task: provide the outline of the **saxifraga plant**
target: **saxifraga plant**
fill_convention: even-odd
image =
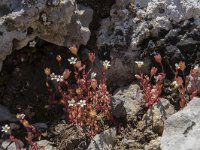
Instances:
[[[61,98],[59,100],[60,104],[62,104],[64,113],[65,113],[66,119],[76,125],[82,126],[87,131],[87,135],[91,137],[104,130],[107,124],[112,118],[110,103],[110,98],[111,96],[107,90],[106,79],[106,72],[110,66],[110,62],[106,60],[103,63],[101,79],[100,78],[99,85],[97,79],[95,79],[96,73],[92,72],[93,68],[93,64],[95,59],[95,53],[90,52],[88,57],[92,65],[91,69],[86,73],[86,64],[82,64],[81,60],[78,58],[77,53],[78,50],[75,45],[69,48],[71,53],[76,56],[68,59],[69,65],[73,65],[74,71],[67,69],[63,70],[63,75],[56,75],[50,71],[50,68],[46,68],[44,71],[47,77],[46,85],[49,92],[50,106],[54,103],[55,99],[55,95],[60,95]],[[69,78],[72,74],[72,72],[74,73],[76,82],[75,86],[71,86],[69,83]],[[60,63],[62,61],[62,57],[59,54],[55,59]],[[55,91],[53,91],[53,87],[50,86],[50,82],[55,82]]]

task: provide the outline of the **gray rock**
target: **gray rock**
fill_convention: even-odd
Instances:
[[[114,115],[117,119],[118,118],[122,117],[126,115],[126,110],[124,106],[124,100],[121,99],[117,97],[111,97],[111,105],[113,117]]]
[[[3,141],[0,147],[4,148],[2,149],[7,149],[7,148],[11,143],[11,141],[10,140],[7,140]]]
[[[44,148],[44,150],[57,150],[55,149],[57,148],[52,146],[53,143],[46,140],[42,140],[37,142],[36,141],[38,148]]]
[[[1,105],[0,106],[0,122],[7,121],[17,121],[16,117],[14,116],[16,115],[11,114],[9,110],[5,107]]]
[[[200,125],[200,117],[199,119],[200,113],[200,98],[195,97],[194,99],[190,101],[188,105],[180,111],[171,116],[167,119],[165,123],[164,130],[161,140],[161,149],[164,150],[190,150],[199,150],[200,148],[200,129],[199,131]]]
[[[112,100],[118,103],[118,106],[117,103],[114,111],[114,115],[118,117],[123,117],[125,113],[126,115],[127,113],[127,118],[128,120],[132,120],[136,115],[141,108],[142,103],[143,99],[143,97],[141,93],[138,91],[140,91],[140,87],[136,84],[132,84],[126,87],[120,88],[113,94]]]
[[[153,122],[152,127],[153,125],[153,131],[158,134],[161,135],[162,135],[164,127],[164,123],[165,119],[169,118],[169,117],[175,113],[175,109],[173,105],[171,104],[170,103],[167,99],[161,98],[161,100],[153,105],[152,109],[150,109],[146,112],[148,113],[143,116],[145,116],[144,119],[146,122],[151,122],[151,123]],[[152,120],[153,118],[153,121]]]
[[[147,145],[146,145],[144,149],[147,150],[160,150],[160,143],[161,137],[159,137],[155,139],[150,141],[151,142]]]
[[[7,150],[17,150],[16,144],[13,142],[7,147]],[[23,148],[24,145],[22,141],[20,139],[19,142],[20,148]]]
[[[37,37],[44,40],[55,44],[61,46],[69,46],[70,43],[76,43],[78,47],[81,44],[85,45],[89,39],[90,35],[89,25],[92,19],[93,11],[92,9],[79,5],[77,5],[75,0],[64,0],[60,1],[38,0],[33,1],[27,0],[6,0],[8,1],[2,0],[4,1],[0,1],[0,42],[0,62],[4,60],[7,55],[11,53],[13,49],[20,49],[25,46],[32,41]],[[32,47],[36,44],[31,43]]]
[[[112,148],[114,145],[116,138],[116,128],[111,128],[107,130],[105,130],[105,131],[101,133],[96,135],[91,141],[87,150],[108,150],[112,149]]]
[[[190,43],[186,43],[187,45],[180,45],[178,48],[176,44],[181,40],[186,40],[190,37],[195,38],[199,40],[197,36],[193,35],[187,36],[187,33],[184,31],[192,32],[191,30],[196,28],[200,19],[200,1],[192,0],[152,0],[117,0],[115,4],[112,7],[110,13],[110,17],[105,19],[101,21],[101,27],[98,32],[97,37],[97,45],[100,51],[105,51],[110,54],[111,62],[111,67],[108,73],[108,82],[113,83],[117,85],[122,86],[129,83],[133,78],[133,74],[138,72],[134,61],[143,59],[145,65],[143,68],[143,72],[148,71],[149,69],[150,61],[148,57],[144,57],[149,51],[152,56],[157,50],[161,50],[165,52],[166,47],[168,46],[168,50],[165,54],[166,58],[169,58],[169,64],[173,65],[178,62],[171,62],[171,58],[177,61],[190,59],[194,61],[192,53],[187,49],[193,49],[195,53],[195,51],[199,51],[197,44],[200,44],[199,42],[195,44],[194,42]],[[155,46],[155,49],[149,50],[146,43],[153,38],[154,40],[158,39]],[[172,30],[176,30],[177,31],[174,38],[169,38],[170,34],[168,37],[164,38],[167,33]],[[192,57],[186,56],[184,57],[183,49],[187,51]],[[170,53],[170,46],[175,46],[178,50],[173,49]],[[188,22],[188,24],[184,25],[184,22]],[[102,54],[104,60],[106,56]],[[164,43],[161,45],[158,43]]]

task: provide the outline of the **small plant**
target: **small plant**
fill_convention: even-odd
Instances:
[[[27,136],[25,138],[27,141],[30,147],[29,146],[29,150],[43,150],[43,148],[38,148],[37,143],[33,141],[33,138],[37,138],[40,137],[41,134],[40,133],[33,125],[29,124],[29,123],[25,118],[25,114],[17,114],[16,116],[17,118],[20,122],[26,129],[27,131]],[[15,143],[16,147],[17,150],[21,150],[22,148],[20,144],[20,140],[16,138],[16,137],[12,135],[12,131],[10,127],[6,124],[7,125],[3,126],[1,132],[3,133],[2,136],[2,137],[8,135],[11,141]]]
[[[192,69],[190,71],[189,75],[185,76],[185,69],[186,67],[185,62],[181,61],[177,64],[175,64],[176,70],[174,82],[172,84],[174,85],[175,89],[178,89],[178,91],[180,98],[180,107],[182,108],[186,105],[187,99],[187,95],[191,95],[189,96],[189,100],[193,100],[191,99],[200,92],[200,83],[199,79],[200,75],[200,69],[198,65],[197,65]],[[183,72],[182,73],[182,76],[179,76],[179,71]]]
[[[140,84],[142,87],[142,93],[144,94],[145,106],[149,108],[150,108],[154,105],[153,104],[159,101],[162,90],[163,84],[163,80],[165,79],[165,75],[162,63],[161,61],[162,59],[160,55],[161,54],[157,54],[156,56],[155,54],[155,60],[159,63],[161,64],[162,72],[160,73],[157,72],[158,69],[156,67],[152,67],[151,70],[150,77],[140,72],[140,74],[136,74],[135,77],[140,80]],[[139,69],[142,67],[141,62],[136,61],[136,63]]]
[[[69,51],[75,56],[68,59],[69,64],[73,66],[73,70],[68,69],[64,69],[62,75],[55,75],[55,73],[51,73],[50,68],[46,68],[44,71],[47,77],[46,85],[49,92],[49,97],[50,101],[49,108],[55,103],[56,95],[60,95],[59,102],[63,105],[63,110],[66,116],[66,119],[77,125],[83,126],[89,136],[93,136],[105,129],[106,125],[112,118],[110,104],[110,96],[111,96],[107,90],[106,79],[106,72],[110,66],[110,61],[103,61],[102,75],[98,85],[96,77],[96,73],[92,72],[93,68],[93,64],[95,59],[95,54],[90,52],[88,57],[91,63],[91,69],[86,73],[86,65],[82,63],[79,59],[77,55],[78,50],[75,46],[69,47]],[[76,83],[72,87],[69,83],[69,77],[74,75]],[[55,91],[53,91],[53,87],[50,86],[50,82],[55,82]],[[62,60],[61,56],[56,56],[56,60],[60,63]]]

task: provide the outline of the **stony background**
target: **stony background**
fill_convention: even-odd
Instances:
[[[146,63],[142,71],[147,72],[151,64],[156,65],[151,57],[158,52],[163,56],[163,63],[169,79],[173,76],[175,69],[173,65],[183,59],[187,65],[186,73],[195,64],[200,64],[200,0],[0,0],[0,71],[3,64],[3,68],[0,75],[0,103],[8,106],[11,110],[19,104],[23,103],[24,105],[31,104],[35,108],[42,109],[47,98],[47,94],[45,90],[43,70],[46,65],[56,69],[56,62],[52,61],[57,53],[65,54],[64,59],[71,56],[65,49],[73,42],[80,48],[78,53],[81,59],[85,59],[86,54],[91,50],[96,53],[97,59],[95,63],[96,71],[100,73],[101,60],[110,60],[112,66],[108,73],[108,82],[111,87],[117,87],[129,84],[128,87],[119,88],[117,93],[112,97],[115,104],[113,108],[116,116],[121,117],[126,113],[128,121],[132,120],[136,124],[137,117],[143,109],[141,106],[142,100],[141,95],[137,95],[139,87],[136,85],[129,85],[138,71],[135,65],[135,60],[142,60]],[[199,99],[191,102],[188,106],[178,113],[171,115],[175,112],[174,108],[167,99],[162,99],[160,103],[155,104],[152,112],[158,116],[154,118],[155,125],[153,129],[157,134],[155,140],[149,140],[149,145],[144,146],[147,149],[152,149],[159,146],[161,140],[161,149],[183,149],[186,147],[179,147],[179,141],[186,145],[190,148],[199,141],[193,139],[199,139],[197,134],[199,124],[198,113]],[[0,112],[7,115],[0,115],[0,121],[14,120],[13,116],[4,106],[0,105]],[[162,107],[166,108],[167,121],[165,127],[160,121],[160,114],[158,110]],[[135,131],[134,136],[140,139],[141,132]],[[32,41],[36,41],[36,48],[29,47]],[[199,149],[199,145],[196,145],[196,149]],[[52,116],[60,112],[55,112]],[[161,135],[164,128],[163,137]],[[109,144],[105,143],[106,148]],[[9,104],[15,105],[10,107]],[[18,52],[15,50],[23,50]],[[121,111],[116,110],[120,108]]]

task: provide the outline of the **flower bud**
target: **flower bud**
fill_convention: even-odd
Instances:
[[[65,80],[68,79],[71,73],[72,72],[68,69],[65,69],[63,73],[63,77]]]
[[[57,55],[56,58],[56,59],[59,63],[62,59],[61,55]]]
[[[98,88],[97,87],[97,80],[95,79],[91,79],[91,87],[94,89]]]
[[[159,53],[155,55],[154,58],[156,62],[161,63],[162,59],[161,55]]]
[[[157,68],[156,67],[152,67],[151,70],[151,76],[154,76],[157,72]]]
[[[44,74],[45,72],[46,76],[49,76],[51,72],[50,67],[49,69],[48,67],[44,69]]]
[[[91,52],[89,54],[89,60],[93,63],[95,59],[95,53]]]
[[[78,50],[76,46],[74,45],[69,48],[69,49],[72,54],[77,55]]]
[[[77,61],[74,65],[77,69],[80,69],[82,64],[81,61]]]
[[[178,65],[180,70],[183,71],[185,70],[186,66],[184,61],[180,61]]]

